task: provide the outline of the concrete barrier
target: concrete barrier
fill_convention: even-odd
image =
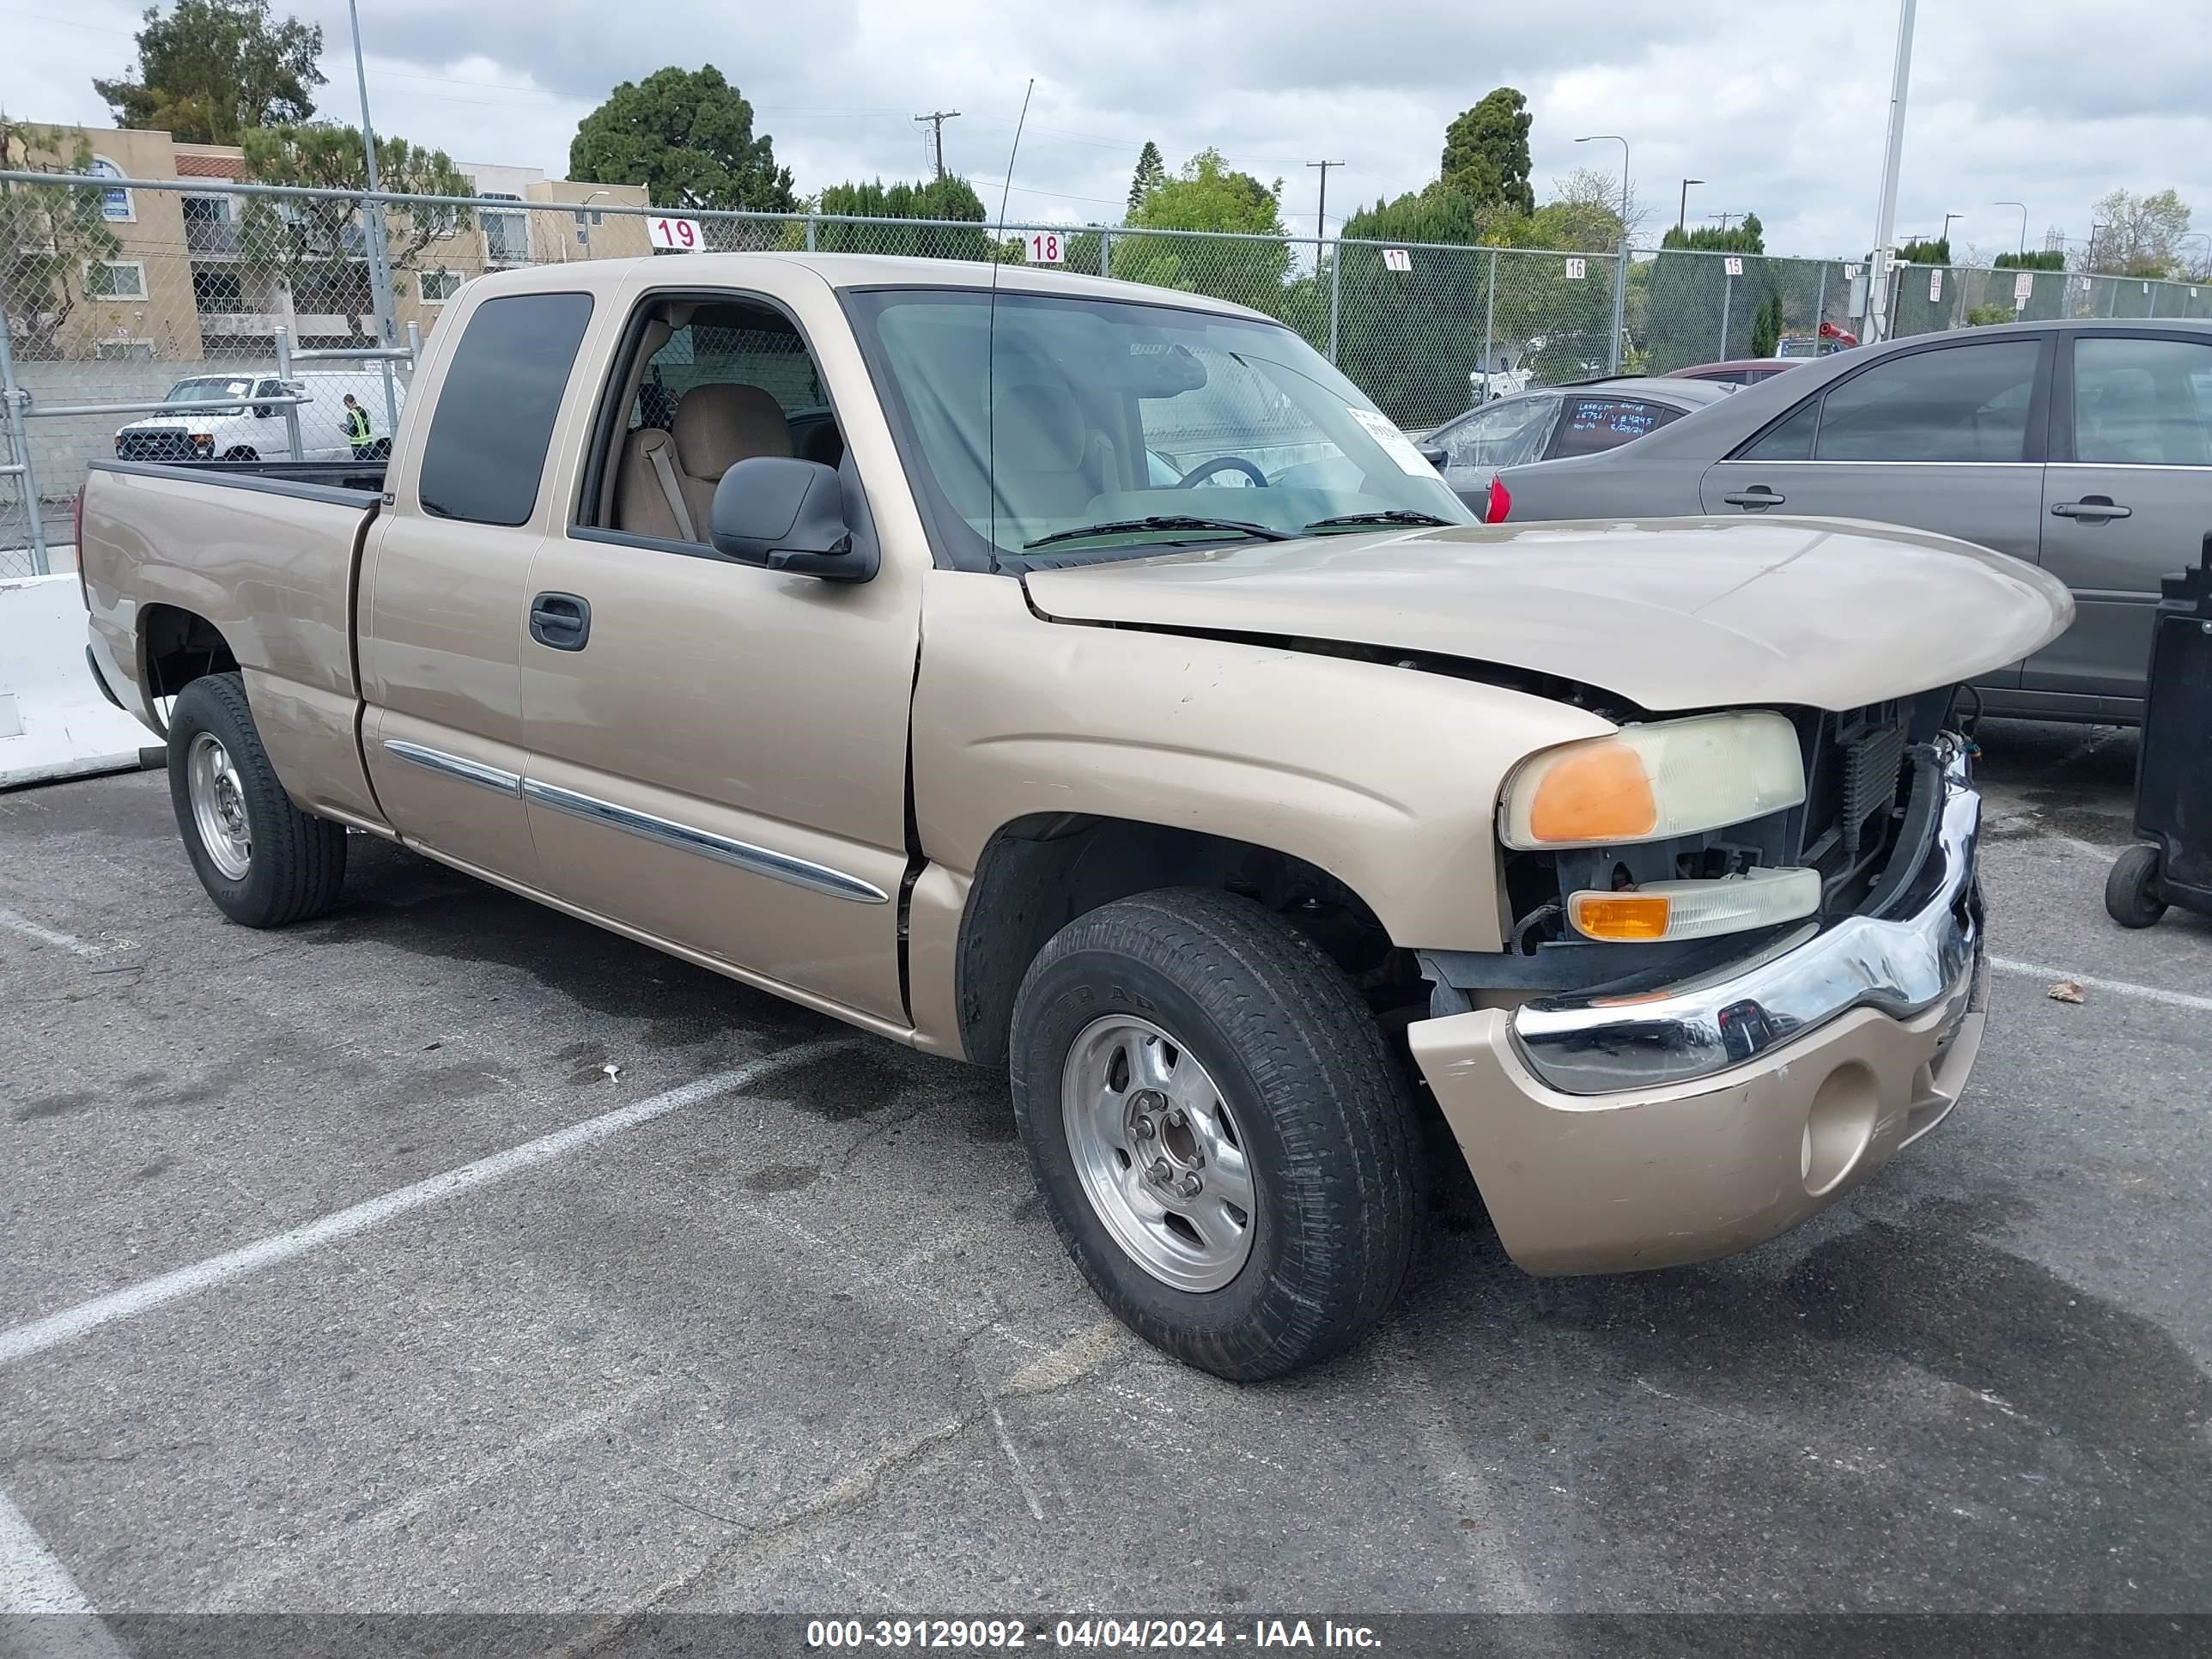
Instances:
[[[139,767],[142,749],[155,744],[155,737],[134,718],[112,706],[101,694],[85,660],[87,621],[76,576],[64,574],[0,580],[0,788]]]

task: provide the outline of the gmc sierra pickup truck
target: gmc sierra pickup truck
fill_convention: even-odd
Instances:
[[[1136,1332],[1191,1364],[1235,1379],[1274,1376],[1346,1347],[1388,1310],[1409,1273],[1426,1209],[1424,1115],[1448,1123],[1508,1253],[1537,1274],[1680,1264],[1757,1243],[1830,1205],[1951,1110],[1983,1034],[1982,921],[1968,746],[1949,727],[1954,684],[2039,648],[2069,619],[2065,591],[2031,567],[1948,538],[1831,520],[1481,526],[1373,404],[1287,327],[1200,297],[1055,273],[930,261],[759,254],[582,263],[479,278],[452,301],[420,364],[388,466],[96,465],[79,507],[94,672],[167,743],[179,832],[214,902],[248,927],[295,923],[338,902],[349,830],[368,833],[890,1039],[1005,1072],[1033,1172],[1066,1248],[1099,1294]]]

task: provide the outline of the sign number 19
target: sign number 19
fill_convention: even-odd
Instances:
[[[1027,262],[1035,264],[1061,264],[1065,263],[1065,244],[1057,232],[1038,231],[1030,233],[1026,240]]]
[[[700,251],[704,246],[699,222],[690,219],[659,216],[648,221],[649,239],[653,246],[681,252]]]

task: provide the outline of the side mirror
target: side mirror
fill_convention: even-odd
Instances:
[[[1433,467],[1440,471],[1445,467],[1449,459],[1449,448],[1441,446],[1419,447],[1419,452],[1422,458]]]
[[[820,463],[785,457],[751,457],[731,465],[718,484],[710,509],[709,536],[714,550],[734,560],[834,581],[862,582],[875,575],[878,561],[872,548],[859,548],[845,509],[843,484],[836,470]]]

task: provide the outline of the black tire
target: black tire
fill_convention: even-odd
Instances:
[[[258,451],[249,447],[240,446],[226,452],[222,458],[225,461],[238,462],[253,462],[258,460]]]
[[[1314,1364],[1351,1347],[1390,1310],[1412,1272],[1427,1202],[1418,1115],[1407,1075],[1353,985],[1312,943],[1256,904],[1213,890],[1155,890],[1081,915],[1050,940],[1027,972],[1014,1009],[1009,1061],[1016,1117],[1037,1182],[1065,1247],[1103,1301],[1140,1337],[1189,1364],[1233,1381],[1265,1381]],[[1127,1013],[1158,1027],[1203,1065],[1231,1112],[1258,1186],[1248,1259],[1220,1288],[1193,1292],[1164,1282],[1115,1239],[1079,1176],[1062,1104],[1062,1073],[1079,1036],[1104,1015]]]
[[[2157,848],[2139,844],[2129,847],[2118,856],[2109,873],[2105,890],[2105,904],[2111,917],[2123,927],[2139,929],[2154,925],[2169,908],[2156,890],[2162,861]]]
[[[191,682],[176,698],[171,713],[168,769],[173,805],[183,842],[201,882],[218,908],[233,921],[258,928],[281,927],[322,915],[337,902],[343,882],[347,837],[343,827],[304,812],[293,805],[271,766],[253,722],[240,674],[209,675]],[[197,820],[190,775],[196,740],[204,733],[221,746],[236,778],[236,802],[242,811],[250,848],[242,875],[233,876],[219,866]]]

